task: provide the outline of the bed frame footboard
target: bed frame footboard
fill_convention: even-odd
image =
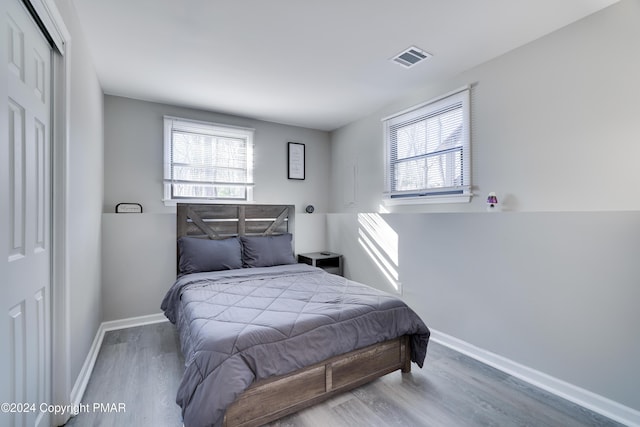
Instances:
[[[320,402],[340,393],[357,387],[396,370],[400,370],[404,373],[410,372],[411,366],[409,340],[408,335],[334,357],[287,375],[256,382],[241,395],[227,410],[224,420],[224,427],[246,427],[259,426]]]

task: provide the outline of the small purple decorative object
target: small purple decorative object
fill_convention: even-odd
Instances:
[[[492,193],[489,193],[487,200],[488,207],[491,208],[496,208],[494,207],[498,204],[498,200],[496,195],[494,192],[490,192]]]

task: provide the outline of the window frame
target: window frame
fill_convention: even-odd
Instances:
[[[382,119],[383,124],[385,176],[383,203],[388,205],[446,203],[468,203],[473,195],[471,191],[471,149],[470,126],[470,86],[465,86],[456,90],[412,107]],[[437,188],[425,188],[401,191],[393,191],[392,174],[394,164],[401,162],[391,157],[394,150],[392,139],[392,129],[403,124],[408,124],[416,120],[425,119],[450,110],[455,104],[460,104],[462,109],[462,129],[460,134],[462,147],[461,184],[452,186]],[[425,152],[422,156],[427,157],[429,153]]]
[[[255,129],[251,128],[229,125],[170,116],[163,116],[163,125],[164,155],[163,201],[166,206],[174,206],[178,203],[210,203],[214,201],[218,203],[249,203],[253,201],[254,141]],[[174,182],[172,175],[172,163],[173,132],[176,128],[193,133],[238,139],[244,139],[246,143],[247,182],[243,183],[245,187],[245,198],[195,197],[173,197],[172,186]]]

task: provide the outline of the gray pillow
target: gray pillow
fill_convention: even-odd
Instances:
[[[243,256],[243,263],[245,267],[265,267],[288,264],[294,264],[296,262],[292,249],[292,235],[288,233],[284,234],[269,236],[241,236]]]
[[[179,275],[201,272],[215,271],[242,268],[242,249],[240,241],[236,237],[219,240],[214,240],[189,237],[181,237],[178,241],[179,263]]]

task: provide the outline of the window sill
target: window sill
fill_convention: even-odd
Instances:
[[[197,204],[251,204],[255,202],[247,200],[231,199],[162,199],[164,205],[168,207],[175,207],[178,203]]]
[[[405,205],[432,204],[464,203],[470,202],[473,195],[472,193],[463,193],[465,194],[453,195],[449,194],[445,195],[434,195],[410,197],[390,198],[384,198],[383,203],[388,206]]]

